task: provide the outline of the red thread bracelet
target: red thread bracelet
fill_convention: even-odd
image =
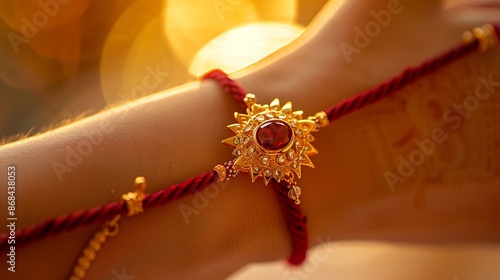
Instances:
[[[416,67],[409,68],[399,75],[373,89],[363,92],[343,101],[337,105],[328,108],[325,112],[330,122],[358,109],[373,103],[390,94],[421,77],[445,65],[478,49],[484,51],[497,46],[500,29],[498,25],[486,25],[481,28],[476,28],[472,33],[467,31],[464,35],[465,43],[443,54]],[[43,238],[95,223],[110,220],[118,215],[127,214],[127,203],[124,200],[84,210],[47,220],[16,232],[16,245],[25,245]],[[308,245],[308,240],[306,224],[306,219],[302,214],[299,206],[287,197],[288,187],[282,183],[271,180],[283,211],[292,240],[292,255],[288,261],[294,265],[298,265],[304,260]],[[183,183],[174,185],[152,194],[146,194],[142,201],[144,209],[161,205],[197,192],[217,181],[220,174],[216,171],[211,171],[189,179]],[[228,78],[226,74],[219,70],[215,70],[202,77],[206,79],[214,79],[218,81],[226,92],[230,93],[238,103],[245,105],[244,99],[246,92],[234,81]],[[6,250],[9,246],[7,242],[9,234],[0,234],[0,250]],[[227,163],[228,171],[232,168],[231,163]]]
[[[293,265],[299,265],[304,261],[308,247],[308,236],[306,224],[307,218],[302,213],[300,206],[288,198],[288,190],[286,186],[272,179],[272,184],[278,198],[292,241],[292,255],[289,257],[288,262]],[[239,105],[246,106],[243,100],[247,93],[236,81],[229,78],[226,73],[218,69],[205,73],[201,80],[211,79],[219,83],[224,91],[232,95]]]

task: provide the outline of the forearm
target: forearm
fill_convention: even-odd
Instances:
[[[223,158],[223,148],[213,144],[209,139],[220,137],[225,128],[215,125],[220,121],[225,122],[229,121],[228,115],[215,113],[219,111],[231,111],[236,109],[229,99],[221,93],[217,86],[207,82],[201,89],[188,90],[181,94],[168,97],[162,94],[142,100],[140,104],[136,102],[123,105],[106,111],[86,119],[41,135],[2,147],[0,151],[7,162],[17,165],[19,181],[29,187],[20,189],[18,194],[21,199],[26,199],[26,208],[19,209],[21,215],[28,217],[32,206],[39,204],[40,208],[47,202],[64,201],[65,197],[77,196],[83,199],[43,210],[48,212],[39,213],[40,217],[48,217],[116,200],[121,194],[132,190],[135,176],[144,175],[150,183],[150,191],[154,191],[199,173],[207,171]],[[26,218],[23,225],[31,224],[40,219],[30,220]],[[34,193],[45,195],[41,201]],[[190,145],[183,145],[189,141]]]
[[[17,175],[18,227],[25,227],[49,217],[54,217],[118,200],[122,194],[133,190],[134,176],[144,175],[150,183],[147,192],[153,192],[212,169],[214,165],[228,160],[226,149],[219,141],[227,134],[225,125],[231,122],[232,112],[238,109],[232,99],[223,93],[215,83],[208,82],[174,96],[159,95],[142,100],[140,104],[121,106],[40,136],[2,147],[0,151],[6,163],[16,165]],[[272,188],[251,188],[249,183],[242,178],[233,181],[230,186],[218,184],[207,191],[219,190],[216,198],[210,198],[206,206],[190,197],[181,202],[149,211],[134,219],[122,219],[120,235],[108,243],[112,257],[99,256],[100,260],[119,263],[133,256],[140,257],[155,256],[165,262],[166,271],[178,276],[192,271],[194,267],[200,268],[206,275],[228,273],[246,262],[285,258],[289,250],[289,240]],[[62,237],[52,238],[19,250],[19,260],[40,254],[39,246],[63,246],[52,264],[67,273],[89,236],[89,230],[80,230],[71,234],[71,241]],[[52,271],[50,264],[38,262],[30,263],[43,270]],[[124,256],[112,255],[118,248],[131,247]],[[54,170],[55,162],[71,170],[63,173]],[[263,251],[272,245],[274,255]],[[220,270],[213,270],[216,263],[224,264]],[[81,148],[86,145],[90,147],[89,152]],[[102,266],[106,270],[116,266]],[[110,125],[102,125],[109,120]],[[128,243],[138,245],[133,248]]]

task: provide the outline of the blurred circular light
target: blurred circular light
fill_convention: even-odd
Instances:
[[[266,0],[251,0],[256,9],[257,15],[260,21],[270,21],[286,23],[291,23],[295,22],[297,15],[297,11],[298,1],[294,0],[276,0],[272,1]]]
[[[234,72],[258,61],[291,42],[301,34],[303,29],[294,25],[279,23],[255,23],[238,27],[225,32],[209,42],[199,50],[189,68],[189,72],[195,76],[199,76],[211,69],[216,68],[224,69],[227,73]]]
[[[120,95],[118,99],[136,99],[157,92],[166,88],[171,87],[187,79],[187,74],[185,69],[179,69],[177,61],[166,40],[163,36],[157,36],[162,33],[162,29],[163,25],[162,18],[158,16],[144,28],[144,29],[136,38],[128,54],[123,73],[123,84],[121,88],[118,92]]]
[[[248,0],[231,1],[211,0],[186,1],[184,0],[169,0],[166,6],[165,19],[166,33],[174,51],[179,59],[187,66],[200,48],[211,39],[226,30],[239,25],[259,20],[253,4]]]
[[[165,31],[169,40],[173,50],[177,56],[186,66],[190,65],[194,56],[199,50],[203,46],[216,36],[227,30],[241,25],[259,21],[273,21],[290,23],[294,20],[296,12],[296,0],[277,0],[273,1],[255,0],[201,0],[195,1],[173,0],[169,0],[166,6],[166,10],[164,14],[165,20]]]
[[[124,85],[127,68],[127,63],[131,65],[128,58],[136,40],[144,30],[154,19],[159,17],[161,13],[161,9],[163,4],[155,0],[143,0],[135,3],[130,6],[115,23],[108,35],[101,54],[100,69],[101,85],[104,96],[107,102],[111,103],[119,100],[124,93],[122,89]],[[160,29],[159,33],[151,37],[156,38],[162,34]]]

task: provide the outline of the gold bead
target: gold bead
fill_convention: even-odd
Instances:
[[[92,250],[92,249],[87,247],[87,248],[84,249],[83,254],[84,256],[90,260],[91,260],[95,259],[96,253],[95,255],[95,251]]]
[[[255,95],[251,93],[247,93],[244,99],[245,104],[250,108],[250,107],[256,103],[256,97]]]
[[[126,201],[127,206],[128,210],[128,215],[129,217],[143,212],[143,206],[142,201],[144,197],[145,196],[144,191],[147,187],[147,183],[145,177],[141,176],[137,176],[135,180],[135,184],[136,190],[135,192],[130,192],[122,195],[122,199]]]
[[[88,269],[90,266],[90,262],[88,258],[87,260],[87,258],[83,256],[78,259],[78,264],[85,269]]]
[[[81,278],[85,277],[85,270],[78,266],[77,265],[74,269],[74,273],[77,277]]]
[[[106,239],[106,236],[104,232],[100,231],[96,233],[94,239],[100,242],[100,243],[104,243]]]
[[[92,239],[89,243],[89,246],[95,251],[99,251],[101,248],[101,243],[100,243],[97,241],[93,239],[93,241]]]
[[[321,128],[325,127],[329,125],[329,122],[328,117],[325,112],[322,111],[315,114],[315,115]]]
[[[142,191],[146,190],[147,186],[147,183],[145,177],[141,176],[137,176],[139,177],[136,177],[135,182],[136,190],[138,191]]]
[[[477,27],[473,29],[473,33],[476,38],[478,39],[479,43],[479,48],[482,52],[486,51],[488,47],[488,43],[486,38],[486,34],[484,30],[482,29],[483,28]]]
[[[226,177],[227,173],[226,175],[226,168],[222,165],[216,165],[214,168],[214,169],[217,173],[219,178],[218,180],[220,181],[224,181]]]
[[[462,38],[463,42],[468,43],[472,42],[474,39],[475,38],[471,31],[465,31],[464,33],[463,31]]]
[[[474,28],[472,32],[467,31],[463,33],[462,37],[465,42],[470,43],[475,39],[479,42],[478,48],[482,53],[497,46],[499,41],[498,36],[496,33],[495,28],[490,24],[486,24],[482,26]]]

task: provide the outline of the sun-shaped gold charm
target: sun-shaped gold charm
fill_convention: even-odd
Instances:
[[[247,114],[235,113],[236,124],[232,124],[227,127],[236,134],[222,142],[233,147],[233,155],[236,156],[233,168],[238,171],[250,173],[253,182],[259,177],[263,177],[266,186],[273,177],[279,182],[283,180],[289,183],[290,192],[289,196],[298,203],[301,190],[294,181],[294,175],[301,178],[301,166],[315,167],[309,157],[319,153],[311,144],[314,140],[312,133],[329,123],[323,111],[315,116],[303,119],[303,111],[293,111],[291,101],[281,106],[278,99],[274,99],[270,104],[256,104],[254,94],[247,94],[245,101],[247,105]]]

